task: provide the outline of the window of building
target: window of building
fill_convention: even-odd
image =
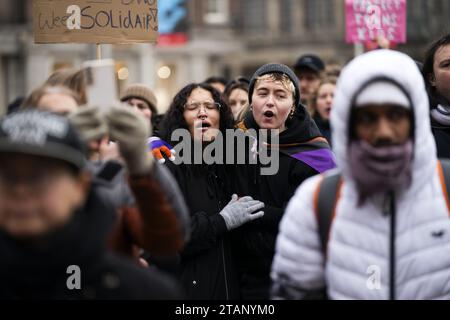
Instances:
[[[266,31],[268,26],[267,21],[267,5],[266,1],[274,1],[272,0],[246,0],[241,2],[242,24],[243,28],[246,33],[258,34],[262,34]]]
[[[0,0],[0,24],[22,24],[26,23],[26,0]]]
[[[229,19],[229,5],[228,0],[206,0],[206,8],[204,17],[204,21],[209,24],[226,24]]]
[[[280,27],[282,32],[288,33],[292,33],[293,26],[292,15],[292,10],[294,3],[295,0],[281,0],[280,5]]]
[[[305,12],[304,10],[305,18],[306,28],[312,31],[319,30],[329,29],[333,29],[336,23],[335,16],[335,0],[306,0],[305,5]]]
[[[425,38],[429,36],[429,9],[430,1],[422,0],[409,0],[407,6],[407,21],[408,29],[407,27],[408,36],[414,39],[421,38]]]

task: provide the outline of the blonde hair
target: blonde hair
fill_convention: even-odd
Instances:
[[[250,112],[250,104],[248,103],[244,105],[238,113],[235,120],[235,123],[238,123],[244,120],[247,113]]]
[[[87,103],[86,90],[86,82],[87,84],[85,73],[83,69],[74,69],[67,68],[63,69],[60,69],[51,74],[47,80],[46,79],[45,85],[50,86],[63,86],[68,88],[72,90],[78,94],[80,100],[83,105]]]
[[[80,105],[81,101],[77,93],[69,88],[60,85],[56,86],[45,85],[36,89],[29,95],[26,98],[22,103],[20,107],[24,109],[27,108],[37,108],[39,102],[44,95],[49,94],[64,94],[73,98],[78,105]]]
[[[279,73],[270,73],[258,77],[256,80],[255,85],[255,89],[261,81],[265,81],[278,82],[287,90],[292,93],[294,100],[295,98],[295,85],[287,75]]]

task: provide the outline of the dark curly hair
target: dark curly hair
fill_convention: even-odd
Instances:
[[[427,91],[430,97],[431,106],[440,102],[439,100],[443,99],[436,90],[436,88],[431,85],[429,77],[430,75],[434,76],[434,68],[435,54],[440,48],[445,46],[450,45],[450,34],[448,34],[443,36],[439,39],[431,44],[427,51],[425,55],[425,59],[424,59],[422,72],[426,86]]]
[[[233,116],[229,107],[222,98],[220,93],[210,85],[206,83],[191,83],[183,88],[175,95],[169,108],[160,125],[160,136],[163,140],[170,141],[171,135],[174,130],[181,128],[189,130],[188,126],[184,118],[184,106],[186,103],[193,90],[201,88],[210,92],[213,98],[214,102],[219,103],[221,107],[219,110],[220,116],[219,129],[225,138],[225,129],[232,129],[234,124]]]

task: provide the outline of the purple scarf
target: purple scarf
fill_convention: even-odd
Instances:
[[[373,194],[382,193],[395,190],[401,187],[408,187],[412,179],[411,165],[412,167],[413,145],[412,140],[408,140],[405,144],[391,146],[375,147],[364,141],[358,140],[350,143],[349,150],[351,172],[359,192],[359,197],[358,206],[362,205],[365,200]]]

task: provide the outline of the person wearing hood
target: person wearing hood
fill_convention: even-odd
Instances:
[[[165,163],[177,181],[189,209],[191,220],[191,238],[180,252],[179,277],[189,299],[227,300],[240,298],[239,287],[233,254],[230,243],[230,238],[235,229],[263,216],[263,203],[243,194],[239,199],[235,192],[235,180],[237,176],[234,166],[215,161],[209,164],[203,157],[205,150],[220,136],[226,138],[226,129],[233,130],[233,116],[227,104],[223,101],[219,92],[207,83],[191,83],[180,90],[175,96],[162,123],[161,138],[177,146],[182,146],[182,150],[177,151],[177,163],[169,161]],[[179,133],[185,138],[178,143],[171,139]],[[222,160],[227,158],[223,149]],[[197,157],[198,150],[203,154]],[[221,150],[216,150],[218,155]]]
[[[263,148],[269,154],[275,154],[279,160],[277,170],[271,174],[263,175],[261,170],[267,166],[259,156],[256,164],[246,166],[247,172],[242,173],[242,193],[264,202],[265,206],[263,217],[247,224],[238,230],[242,234],[236,237],[237,241],[236,245],[240,272],[241,294],[244,299],[268,299],[270,289],[270,269],[275,248],[275,241],[278,231],[278,226],[286,206],[299,184],[309,177],[325,171],[334,167],[334,158],[327,142],[322,136],[319,130],[300,101],[299,81],[293,71],[287,66],[280,64],[266,64],[257,70],[250,81],[249,90],[249,100],[252,112],[248,113],[245,119],[237,125],[238,128],[250,133],[252,128],[256,130],[265,129],[270,130],[265,139],[263,131],[256,137],[260,154],[264,153]]]
[[[376,50],[357,57],[345,67],[337,84],[334,103],[331,113],[332,138],[338,169],[306,180],[298,189],[291,200],[281,223],[271,275],[273,281],[272,297],[278,299],[306,299],[314,298],[351,299],[450,299],[450,223],[447,196],[443,185],[444,177],[441,165],[436,156],[436,145],[431,132],[427,94],[423,79],[413,60],[403,53],[387,50]],[[329,229],[322,228],[325,220],[319,211],[322,205],[320,188],[334,177],[339,179],[333,194],[327,194],[335,200],[327,215]]]
[[[46,112],[33,110],[16,112],[0,120],[0,220],[0,299],[173,299],[181,297],[176,284],[163,274],[140,267],[129,259],[117,256],[107,249],[107,238],[114,223],[115,207],[110,203],[103,200],[91,175],[86,169],[85,147],[74,128],[66,118]],[[141,169],[149,163],[141,163]]]
[[[430,101],[430,110],[432,131],[436,141],[437,147],[438,157],[450,158],[450,34],[447,34],[432,44],[426,53],[423,65],[423,74]]]

